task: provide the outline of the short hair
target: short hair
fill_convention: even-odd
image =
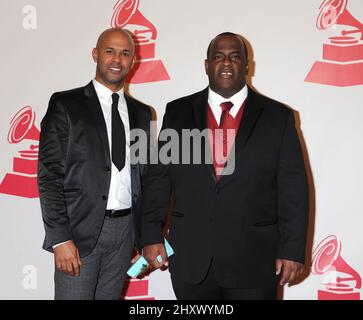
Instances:
[[[224,32],[219,34],[211,40],[207,49],[207,60],[209,57],[210,49],[212,45],[216,38],[223,36],[233,36],[239,39],[243,45],[244,46],[244,50],[245,56],[246,61],[248,61],[248,52],[246,44],[242,37],[242,36],[239,35],[235,33],[229,32]]]

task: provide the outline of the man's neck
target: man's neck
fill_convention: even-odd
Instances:
[[[110,90],[114,93],[116,93],[120,91],[124,86],[124,82],[115,84],[112,84],[104,82],[103,80],[96,76],[95,79],[98,82]]]

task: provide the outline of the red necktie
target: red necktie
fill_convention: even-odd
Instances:
[[[221,115],[219,129],[222,129],[223,131],[223,156],[226,157],[227,155],[227,131],[228,127],[226,125],[226,119],[229,114],[230,111],[233,106],[233,104],[231,101],[227,101],[220,104],[220,106],[222,109],[222,113]]]
[[[231,101],[227,101],[220,104],[220,106],[222,109],[222,113],[221,115],[219,128],[222,129],[228,129],[224,127],[225,125],[225,119],[228,114],[229,114],[230,110],[233,107],[233,103]]]

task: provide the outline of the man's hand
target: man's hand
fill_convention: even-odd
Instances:
[[[136,248],[134,248],[132,257],[131,262],[131,264],[134,264],[141,256],[141,255]]]
[[[299,277],[300,277],[303,271],[303,267],[304,265],[298,262],[282,259],[277,259],[276,262],[276,275],[280,274],[282,269],[282,273],[280,281],[280,285],[283,286],[287,283],[291,284],[294,281]]]
[[[143,248],[143,255],[144,257],[151,266],[152,268],[157,269],[163,266],[167,267],[168,265],[168,260],[166,252],[165,245],[162,243],[158,243],[156,244],[148,245]],[[158,254],[162,257],[162,261],[160,263],[157,259]]]
[[[143,277],[148,275],[152,270],[152,268],[149,264],[146,268],[142,269],[142,270],[137,277],[138,279],[142,279]],[[133,255],[133,257],[131,261],[131,264],[133,264],[142,256],[136,248],[134,248]]]
[[[78,249],[72,240],[70,240],[54,248],[54,255],[56,267],[61,271],[69,274],[73,276],[78,276],[80,273],[81,260],[80,259]]]

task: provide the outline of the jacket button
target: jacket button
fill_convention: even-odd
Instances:
[[[215,190],[215,191],[218,195],[220,192],[220,186],[218,185],[216,185]]]
[[[107,200],[107,198],[104,194],[102,197],[103,200]]]
[[[106,171],[110,172],[109,171],[112,169],[108,166],[106,166]]]

